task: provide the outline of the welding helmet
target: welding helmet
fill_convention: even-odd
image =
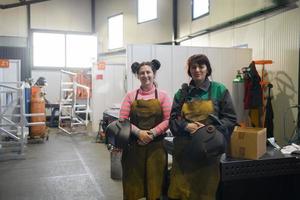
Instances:
[[[107,127],[105,131],[105,132],[107,139],[108,144],[109,144],[116,148],[122,149],[127,147],[129,143],[129,139],[131,130],[131,125],[129,120],[127,119],[119,119],[110,123]]]
[[[199,158],[200,159],[212,157],[217,156],[225,152],[226,148],[226,141],[224,135],[219,131],[212,125],[208,125],[198,129],[192,136],[192,140],[191,144],[188,148],[189,156],[191,156],[195,159]]]

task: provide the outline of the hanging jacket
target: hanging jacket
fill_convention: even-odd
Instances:
[[[244,104],[244,108],[247,109],[252,109],[262,107],[263,103],[262,102],[262,89],[260,84],[261,80],[261,79],[256,69],[254,61],[252,61],[249,66],[249,70],[246,74],[245,79],[245,85]]]

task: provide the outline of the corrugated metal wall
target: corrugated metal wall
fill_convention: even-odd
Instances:
[[[276,114],[274,121],[276,129],[275,134],[283,141],[283,133],[284,131],[289,138],[293,133],[296,123],[292,122],[295,121],[297,116],[295,109],[289,109],[289,107],[298,103],[298,86],[299,76],[298,71],[299,63],[299,44],[300,22],[300,8],[284,13],[265,20],[265,31],[263,48],[261,57],[266,59],[270,57],[274,62],[268,70],[270,73],[269,77],[274,87],[274,100],[273,98],[274,111]],[[286,128],[282,125],[286,120]]]
[[[297,118],[297,110],[288,108],[298,103],[298,85],[299,75],[298,70],[299,66],[300,20],[300,7],[287,11],[280,14],[276,13],[271,16],[267,16],[247,22],[247,23],[225,29],[195,38],[189,41],[185,41],[183,45],[201,46],[205,45],[217,47],[236,46],[244,45],[253,49],[253,60],[259,60],[264,59],[273,60],[274,64],[265,66],[268,73],[268,80],[274,85],[273,89],[273,98],[272,102],[275,114],[274,123],[274,134],[279,143],[285,143],[286,141],[283,136],[284,136],[284,131],[288,137],[292,135],[296,124],[295,122]],[[284,117],[286,120],[286,130],[284,130],[283,119]],[[258,71],[261,72],[261,66],[257,66]],[[236,72],[227,72],[231,74]]]

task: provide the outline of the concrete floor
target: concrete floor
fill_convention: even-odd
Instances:
[[[62,133],[57,129],[51,129],[49,136],[49,140],[43,143],[27,144],[25,160],[13,160],[0,162],[0,200],[118,200],[122,199],[122,185],[121,181],[115,181],[110,178],[110,154],[105,145],[99,143],[95,143],[95,137],[88,136],[85,134],[69,135]]]

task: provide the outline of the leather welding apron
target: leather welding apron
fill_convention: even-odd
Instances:
[[[191,137],[175,137],[174,142],[173,161],[170,176],[170,184],[169,188],[168,193],[169,198],[175,199],[186,200],[215,200],[215,197],[220,177],[219,165],[219,161],[220,157],[211,158],[200,163],[196,162],[187,162],[185,158],[183,153],[185,147],[191,143]],[[214,109],[213,102],[210,96],[210,90],[209,92],[209,100],[194,100],[190,102],[185,102],[182,107],[182,115],[187,121],[194,122],[199,121],[197,122],[205,123],[205,121],[208,117],[209,114],[213,113]],[[186,168],[181,167],[185,165],[190,165]]]
[[[160,198],[162,191],[164,177],[167,167],[167,154],[163,146],[163,136],[158,136],[151,142],[146,145],[141,145],[137,144],[137,138],[133,141],[129,147],[123,151],[122,159],[123,177],[123,198],[127,200],[136,200],[145,197],[149,200],[155,200]],[[143,130],[150,130],[163,121],[163,114],[162,109],[158,99],[157,90],[155,90],[155,99],[147,100],[137,100],[138,92],[137,93],[134,101],[131,107],[130,117],[130,121],[139,128]]]

